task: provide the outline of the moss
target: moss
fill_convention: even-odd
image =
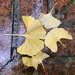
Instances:
[[[63,8],[60,12],[59,14],[62,14],[66,12],[68,8],[72,7],[75,3],[75,0],[71,0],[67,5],[63,6]]]
[[[68,57],[57,57],[56,59],[55,57],[55,62],[59,63],[63,63],[68,62],[68,59],[65,59]]]
[[[75,21],[73,20],[71,20],[67,22],[63,21],[61,25],[58,27],[68,27],[73,28],[75,25]]]
[[[70,62],[74,62],[75,61],[75,57],[66,57],[60,56],[62,57],[54,57],[56,58],[52,57],[54,58],[49,58],[47,59],[47,63],[53,63],[53,62],[57,63],[62,64]]]
[[[62,72],[58,74],[60,75],[67,75],[62,71]]]
[[[0,17],[4,16],[4,14],[0,14]]]

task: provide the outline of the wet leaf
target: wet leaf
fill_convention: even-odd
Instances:
[[[56,4],[55,4],[52,9],[51,12],[45,15],[46,14],[41,13],[39,19],[42,24],[46,29],[58,27],[60,24],[61,23],[60,20],[59,20],[52,16],[52,11],[54,7]]]
[[[51,49],[52,52],[57,52],[58,48],[57,45],[57,41],[59,41],[65,48],[64,44],[59,40],[64,38],[65,39],[71,39],[69,40],[74,39],[72,37],[65,29],[61,28],[55,28],[53,29],[49,32],[48,33],[46,36],[45,41],[45,45],[50,49]]]
[[[44,39],[45,37],[46,32],[45,31],[40,22],[38,19],[36,21],[34,18],[30,16],[23,16],[22,18],[27,28],[27,32],[23,35],[26,39],[24,43],[19,47],[17,48],[17,52],[21,54],[26,54],[32,56],[36,54],[38,52],[44,48],[44,42],[41,40],[39,39]]]
[[[30,67],[30,66],[35,68],[36,70],[37,68],[39,63],[40,64],[41,63],[44,68],[42,61],[44,59],[50,56],[46,54],[41,51],[37,53],[36,56],[32,56],[32,58],[22,57],[23,63],[28,66]]]

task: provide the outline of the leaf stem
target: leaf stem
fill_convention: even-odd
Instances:
[[[25,36],[22,34],[4,34],[2,35],[11,36]]]
[[[62,45],[62,46],[66,48],[66,46],[60,41],[59,41]]]
[[[58,3],[55,3],[50,12],[51,14],[54,8],[57,4]]]

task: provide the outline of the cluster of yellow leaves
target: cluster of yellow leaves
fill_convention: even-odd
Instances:
[[[36,70],[38,66],[38,64],[42,63],[43,66],[42,60],[50,56],[46,54],[41,51],[44,47],[44,41],[41,40],[44,39],[45,41],[45,45],[53,52],[57,52],[58,48],[57,45],[57,41],[58,41],[65,47],[63,44],[64,43],[61,43],[60,39],[63,38],[68,39],[72,39],[72,36],[69,34],[68,33],[65,29],[61,28],[55,28],[59,26],[61,22],[52,16],[50,12],[49,14],[45,15],[41,15],[43,16],[41,17],[40,18],[35,20],[33,17],[29,16],[22,16],[22,18],[26,26],[27,30],[27,32],[23,35],[26,39],[24,43],[19,47],[18,46],[17,52],[21,54],[25,54],[24,55],[26,54],[33,57],[30,58],[26,57],[22,57],[23,63],[28,66],[33,66]],[[46,29],[53,28],[53,29],[48,32],[46,36],[46,32],[44,28],[43,29],[43,24]]]
[[[27,30],[27,32],[23,35],[21,36],[24,36],[26,39],[24,43],[19,47],[18,46],[17,52],[24,55],[26,54],[33,57],[30,58],[26,57],[22,57],[23,63],[28,66],[32,66],[35,67],[36,70],[38,66],[38,64],[42,63],[43,66],[42,60],[50,56],[46,54],[41,51],[44,47],[44,41],[41,40],[45,39],[46,32],[42,25],[41,24],[39,19],[36,19],[36,21],[33,17],[29,16],[22,16],[22,18],[26,26]]]
[[[57,52],[58,48],[57,45],[57,41],[59,41],[65,48],[64,44],[59,40],[63,38],[66,39],[73,39],[72,37],[65,29],[61,28],[57,28],[60,24],[61,23],[60,20],[57,19],[52,16],[52,12],[51,12],[47,14],[46,15],[42,13],[42,15],[41,13],[39,19],[36,19],[36,21],[33,17],[29,16],[22,16],[22,18],[25,24],[27,31],[26,33],[22,35],[23,34],[10,34],[8,35],[21,36],[25,37],[25,41],[21,46],[17,48],[17,52],[22,55],[28,55],[32,57],[30,58],[26,57],[22,57],[23,63],[28,66],[33,66],[36,70],[37,68],[39,63],[40,65],[40,62],[43,66],[42,60],[48,57],[49,57],[49,55],[45,53],[42,52],[42,50],[44,47],[45,44],[47,48],[48,47],[52,52]],[[46,34],[46,29],[45,31],[44,27],[47,29],[54,28],[52,29],[47,33]]]

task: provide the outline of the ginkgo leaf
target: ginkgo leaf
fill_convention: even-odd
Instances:
[[[17,48],[17,52],[20,54],[26,55],[24,54],[31,56],[35,55],[44,48],[44,42],[40,39],[45,39],[46,30],[45,32],[45,30],[38,19],[36,21],[33,17],[29,16],[23,16],[22,18],[26,26],[27,30],[28,31],[24,34],[4,34],[7,35],[17,36],[21,36],[25,37],[25,41],[22,45]]]
[[[33,17],[30,17],[29,18],[26,16],[26,18],[25,18],[25,16],[22,17],[24,22],[26,22],[27,25],[26,26],[27,27],[27,32],[23,35],[26,39],[25,42],[21,46],[17,48],[17,52],[21,54],[27,54],[31,56],[35,55],[38,52],[44,48],[44,42],[41,40],[40,39],[44,39],[45,37],[46,32],[42,26],[39,20],[35,20],[35,19],[33,20]],[[31,21],[29,21],[30,19]],[[26,21],[28,21],[27,23]],[[25,20],[28,19],[28,20]],[[31,22],[31,23],[28,23]],[[31,18],[32,18],[32,19]],[[33,21],[33,22],[32,21]]]
[[[38,39],[44,39],[46,32],[45,30],[38,19],[36,20],[34,19],[33,21],[33,17],[29,16],[23,16],[22,18],[25,24],[27,28],[27,31],[25,35],[29,35],[31,38],[32,36]],[[29,17],[29,18],[28,19],[28,17]],[[27,22],[27,21],[28,21],[29,22]],[[26,24],[27,24],[28,25],[26,25]],[[25,23],[25,22],[26,22],[26,23]]]
[[[39,63],[40,65],[40,62],[43,66],[42,60],[43,60],[48,57],[50,56],[46,54],[41,51],[40,51],[35,55],[37,56],[32,56],[32,58],[22,57],[23,63],[29,67],[35,67],[33,68],[37,69]]]
[[[29,16],[22,16],[22,19],[25,24],[25,25],[27,29],[28,30],[35,20],[33,17]]]
[[[40,20],[42,24],[42,26],[43,24],[46,29],[58,27],[60,24],[61,23],[60,20],[57,19],[53,17],[51,13],[47,13],[49,14],[45,14],[47,15],[43,14],[44,16],[41,17]]]
[[[60,25],[61,21],[52,16],[52,10],[51,11],[51,12],[45,15],[46,14],[41,13],[39,19],[42,24],[46,29],[58,27]],[[55,3],[54,7],[56,5]],[[51,8],[53,9],[55,7]]]
[[[17,52],[21,54],[26,54],[32,56],[34,55],[44,48],[44,42],[43,41],[30,37],[32,38],[26,38],[25,42],[19,47],[17,48]]]
[[[63,43],[61,43],[60,39],[74,39],[72,37],[65,29],[61,28],[55,28],[53,29],[49,32],[48,33],[45,38],[45,45],[50,49],[51,49],[52,52],[57,52],[58,48],[57,45],[57,41],[58,41],[65,47]]]

